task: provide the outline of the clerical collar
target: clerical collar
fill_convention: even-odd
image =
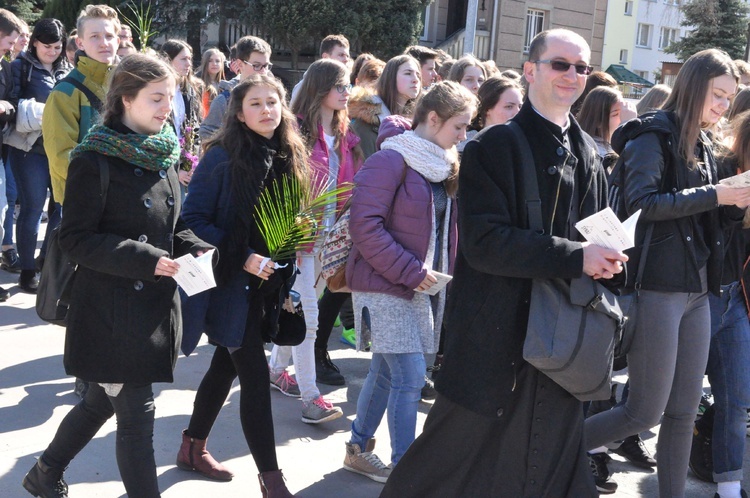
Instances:
[[[550,123],[556,127],[560,128],[561,135],[565,136],[570,128],[570,120],[569,115],[566,116],[566,120],[565,125],[561,127],[548,118],[543,114],[531,103],[531,107],[537,114]]]

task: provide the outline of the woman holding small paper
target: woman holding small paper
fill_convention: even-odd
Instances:
[[[174,166],[179,156],[179,144],[172,128],[165,125],[174,96],[175,76],[169,65],[158,59],[137,53],[124,59],[113,71],[103,114],[103,124],[92,128],[81,143],[72,151],[67,186],[68,197],[59,235],[59,245],[77,266],[67,317],[64,364],[66,372],[89,382],[89,389],[81,401],[64,418],[53,440],[23,481],[24,488],[35,496],[63,496],[67,488],[61,475],[75,457],[113,414],[117,419],[116,453],[119,471],[128,496],[159,497],[153,442],[155,409],[152,382],[171,382],[181,339],[180,303],[174,278],[180,267],[172,258],[186,254],[199,255],[213,247],[197,238],[180,219],[179,184]]]
[[[613,148],[620,153],[625,168],[624,201],[629,215],[642,209],[636,237],[636,246],[628,263],[631,277],[637,272],[640,258],[646,257],[645,268],[639,286],[635,333],[627,356],[630,382],[630,393],[625,404],[587,418],[585,424],[586,440],[590,450],[661,424],[657,449],[657,464],[660,497],[684,496],[695,411],[702,393],[702,384],[707,362],[711,327],[708,293],[719,294],[725,243],[723,228],[740,222],[750,201],[750,189],[719,184],[712,144],[704,131],[719,121],[737,90],[738,72],[726,52],[712,49],[698,52],[686,61],[676,79],[672,93],[661,110],[642,116],[618,129],[613,138]]]
[[[450,273],[457,243],[456,219],[452,201],[457,188],[458,162],[455,146],[465,138],[467,127],[476,108],[476,98],[465,88],[454,82],[441,82],[433,86],[417,103],[411,131],[396,134],[397,121],[386,120],[381,127],[380,135],[389,137],[382,142],[381,150],[370,157],[356,175],[351,207],[350,229],[354,246],[347,262],[347,283],[351,287],[360,349],[371,340],[372,362],[357,403],[357,415],[353,423],[350,442],[346,444],[345,468],[383,483],[415,438],[416,415],[424,380],[425,365],[424,354],[437,352],[446,292],[443,288],[434,297],[426,293],[438,280],[433,272]],[[374,444],[373,436],[387,408],[391,444],[391,465],[386,467],[372,452]]]

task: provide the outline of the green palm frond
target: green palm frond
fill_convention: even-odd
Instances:
[[[319,235],[319,229],[332,206],[349,193],[353,186],[347,183],[332,190],[328,184],[316,187],[302,183],[295,177],[286,175],[276,180],[260,194],[255,210],[255,219],[261,234],[269,250],[269,256],[274,262],[294,257],[298,251],[314,243]]]

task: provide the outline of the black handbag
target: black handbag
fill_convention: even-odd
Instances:
[[[523,351],[524,359],[571,394],[582,401],[608,399],[611,394],[610,386],[615,347],[627,320],[614,293],[587,275],[569,280],[557,278],[549,279],[533,279],[532,285],[529,316]],[[511,121],[508,126],[512,130],[521,149],[522,161],[521,169],[529,228],[543,234],[541,204],[532,153],[527,140],[519,126]]]
[[[59,234],[60,228],[58,225],[53,231],[50,236],[37,292],[35,306],[37,314],[42,321],[61,326],[66,326],[66,320],[73,285],[75,278],[76,264],[69,259],[59,245]],[[100,173],[100,195],[102,199],[102,205],[106,204],[109,181],[109,165],[101,154],[96,155]]]
[[[261,327],[261,332],[264,342],[271,342],[280,346],[296,346],[302,343],[306,336],[306,324],[299,293],[291,289],[294,283],[296,274],[285,281],[276,294],[265,296],[264,311]]]

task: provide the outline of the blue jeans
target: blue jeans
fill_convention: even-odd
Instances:
[[[6,185],[5,190],[9,216],[8,214],[3,222],[4,234],[2,238],[2,245],[5,246],[13,245],[13,215],[17,198],[17,193],[16,184],[8,161],[4,165]]]
[[[426,364],[423,353],[373,353],[369,370],[358,399],[356,417],[352,424],[351,443],[359,445],[364,451],[367,440],[371,439],[379,425],[387,408],[388,414],[388,424],[392,450],[391,461],[393,465],[397,464],[415,438],[418,403],[421,397],[421,390],[425,383]]]
[[[711,314],[711,339],[707,371],[714,399],[713,456],[715,482],[741,481],[743,477],[742,467],[745,450],[747,411],[750,406],[750,322],[740,283],[736,282],[722,287],[721,296],[709,295]]]
[[[34,257],[42,215],[48,191],[52,192],[48,160],[45,155],[27,152],[11,147],[8,157],[16,182],[21,208],[16,226],[17,249],[22,270],[31,270],[35,268]],[[42,257],[46,254],[46,247],[49,236],[54,228],[59,225],[61,217],[59,205],[57,205],[49,220],[41,252]]]

